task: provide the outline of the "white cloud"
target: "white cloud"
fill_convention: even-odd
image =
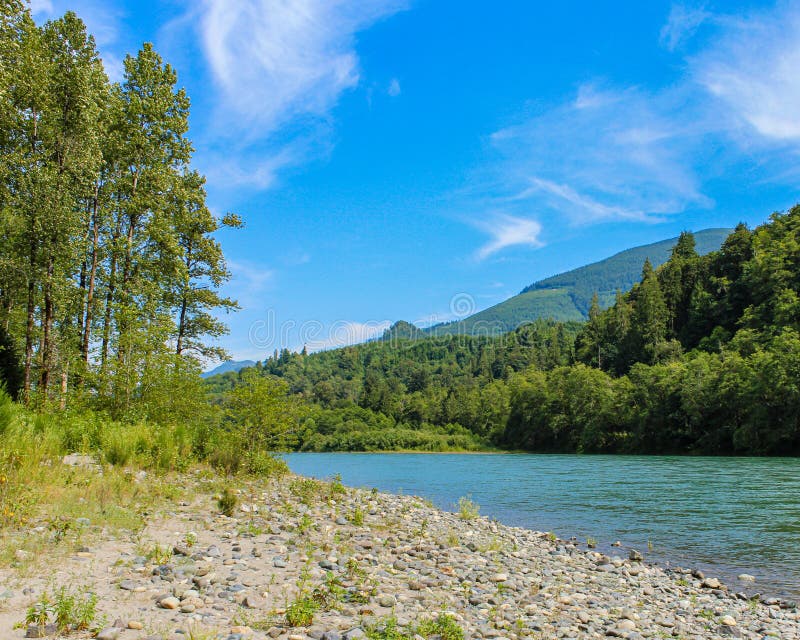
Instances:
[[[210,153],[204,167],[220,187],[247,187],[260,190],[273,188],[281,171],[327,155],[332,146],[331,112],[344,92],[356,87],[362,79],[355,38],[359,32],[405,8],[407,0],[367,0],[357,3],[340,0],[203,0],[162,31],[170,39],[186,33],[186,25],[194,25],[211,80],[219,89],[215,111],[199,138],[200,146]]]
[[[372,321],[366,322],[340,321],[332,324],[311,339],[303,341],[309,351],[318,351],[357,344],[382,336],[385,330],[391,327],[391,321]],[[304,335],[302,325],[300,329],[301,339]]]
[[[532,210],[545,227],[565,219],[574,226],[613,221],[656,222],[692,209],[708,208],[715,204],[708,193],[710,181],[734,167],[750,166],[750,180],[796,184],[800,169],[800,6],[797,0],[779,4],[771,10],[739,15],[712,14],[702,6],[675,5],[661,33],[661,42],[667,49],[692,48],[681,59],[687,71],[669,86],[648,89],[587,83],[579,87],[576,96],[493,134],[490,139],[498,157],[488,170],[481,187],[486,211],[501,207],[509,214],[525,220]],[[494,240],[479,250],[479,258],[515,244],[513,237],[524,236],[524,229],[499,227],[493,231]],[[703,25],[702,37],[695,32]]]
[[[753,128],[756,133],[770,141],[800,143],[800,24],[800,4],[795,2],[781,5],[777,10],[745,16],[719,16],[719,35],[705,48],[690,59],[690,68],[693,78],[721,102],[721,107]]]
[[[390,82],[388,87],[387,92],[389,96],[394,97],[401,95],[401,87],[398,78],[393,78]]]
[[[660,32],[661,43],[670,51],[674,50],[694,35],[698,28],[713,16],[702,7],[691,7],[680,3],[672,6],[667,22]]]
[[[505,214],[501,214],[493,217],[492,221],[479,225],[491,236],[491,240],[478,250],[476,256],[479,260],[483,260],[500,251],[509,247],[516,246],[541,247],[542,243],[539,238],[542,230],[540,223],[532,219],[517,217]]]
[[[536,211],[565,217],[574,225],[617,220],[658,221],[689,206],[708,206],[711,201],[703,192],[693,167],[700,156],[705,123],[680,89],[651,93],[638,88],[604,89],[592,84],[580,86],[575,98],[518,124],[494,133],[492,142],[499,155],[499,163],[493,168],[497,185],[496,201],[515,208],[512,212]]]
[[[265,136],[298,117],[325,118],[343,92],[357,85],[360,73],[355,41],[357,32],[400,10],[404,4],[396,0],[369,0],[356,4],[339,0],[242,0],[232,3],[228,0],[205,0],[201,20],[201,32],[204,51],[215,81],[222,90],[223,106],[238,125],[232,135],[237,135],[243,126],[258,126],[260,136]]]

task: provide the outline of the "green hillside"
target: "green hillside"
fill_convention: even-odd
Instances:
[[[604,309],[612,305],[617,291],[626,292],[639,280],[645,259],[649,258],[655,268],[668,260],[677,238],[666,240],[625,250],[606,259],[534,283],[527,287],[519,294],[505,301],[459,321],[431,327],[428,332],[438,335],[465,334],[474,335],[494,335],[512,330],[525,323],[540,318],[562,321],[585,320],[594,292],[598,293],[600,304]],[[702,256],[718,249],[731,230],[716,228],[703,230],[694,234],[697,252]]]

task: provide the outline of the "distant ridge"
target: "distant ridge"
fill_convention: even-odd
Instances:
[[[208,378],[215,375],[226,373],[230,371],[238,371],[244,368],[254,366],[257,362],[249,360],[245,360],[241,361],[228,361],[224,362],[215,368],[200,375],[203,378]]]
[[[666,262],[677,240],[676,236],[666,240],[625,250],[601,261],[541,280],[526,287],[517,295],[501,303],[458,321],[436,325],[424,330],[428,334],[440,335],[457,334],[481,334],[492,335],[510,331],[525,323],[538,319],[551,319],[559,321],[581,321],[586,319],[593,295],[597,291],[600,305],[605,309],[613,303],[617,290],[627,292],[640,279],[642,267],[647,257],[655,268]],[[702,255],[718,250],[732,229],[722,228],[711,228],[694,233],[697,252]]]

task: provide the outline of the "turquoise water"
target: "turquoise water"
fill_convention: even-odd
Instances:
[[[327,454],[297,453],[284,456],[293,472],[324,479],[340,473],[345,484],[422,496],[451,511],[460,496],[470,495],[481,507],[481,513],[506,524],[554,532],[560,537],[596,538],[600,549],[622,554],[630,547],[642,550],[648,560],[704,570],[707,574],[724,578],[734,590],[797,599],[800,595],[800,460],[794,459],[496,454]],[[735,578],[743,572],[757,577],[755,584],[740,584]],[[623,551],[609,549],[614,540],[622,542]]]

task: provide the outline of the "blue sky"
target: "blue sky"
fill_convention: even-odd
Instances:
[[[119,79],[123,55],[149,40],[176,69],[192,100],[191,136],[196,147],[195,165],[208,176],[209,204],[215,212],[235,211],[245,217],[247,229],[220,234],[233,276],[225,291],[239,300],[243,311],[227,317],[232,333],[222,341],[235,358],[259,359],[279,346],[318,348],[365,339],[399,318],[420,323],[449,320],[502,301],[533,281],[684,230],[762,222],[773,211],[787,209],[800,199],[800,3],[577,2],[386,0],[161,0],[34,0],[32,7],[39,21],[73,8],[94,32],[111,78]]]

